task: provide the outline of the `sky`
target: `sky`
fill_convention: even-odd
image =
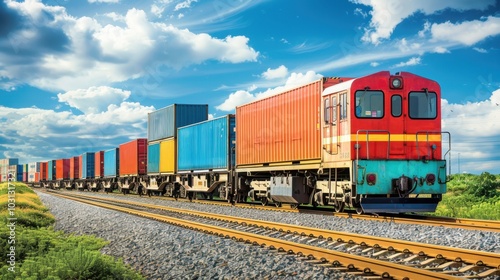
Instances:
[[[442,94],[443,130],[451,133],[451,173],[500,173],[500,0],[405,0],[313,0],[307,1],[273,0],[149,0],[142,1],[120,0],[89,0],[11,1],[0,1],[0,158],[17,158],[23,163],[71,157],[87,152],[111,149],[132,139],[147,137],[147,113],[175,103],[190,104],[208,104],[210,117],[217,117],[232,113],[237,106],[322,77],[359,77],[386,70],[393,72],[407,71],[435,80],[441,85]]]

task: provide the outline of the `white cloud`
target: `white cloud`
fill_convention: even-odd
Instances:
[[[115,104],[119,104],[130,97],[131,92],[105,86],[101,86],[99,87],[91,87],[87,89],[79,89],[58,94],[58,101],[67,103],[70,106],[76,108],[85,113],[97,113],[104,112],[108,107],[108,105]]]
[[[449,50],[441,46],[438,46],[434,48],[434,52],[437,53],[449,53]]]
[[[286,77],[288,74],[288,68],[283,65],[282,65],[275,69],[268,68],[266,72],[263,72],[261,76],[265,79],[268,80],[282,78]]]
[[[500,17],[488,17],[485,21],[475,20],[454,24],[449,21],[441,24],[432,24],[431,31],[433,41],[442,41],[457,42],[469,46],[474,44],[490,36],[494,36],[500,34]]]
[[[488,51],[487,50],[482,48],[475,47],[472,49],[480,53],[488,53]]]
[[[350,0],[351,2],[368,6],[372,8],[371,14],[372,18],[370,23],[370,27],[365,29],[365,33],[362,39],[367,42],[377,45],[383,40],[389,38],[396,27],[400,23],[406,18],[417,12],[421,12],[425,14],[429,15],[441,10],[448,8],[459,10],[467,10],[476,9],[481,10],[485,9],[490,5],[494,5],[495,0],[481,1],[469,1],[463,0],[459,1],[453,0],[443,0],[439,1],[429,0],[408,0],[404,1],[396,0]]]
[[[180,3],[175,6],[174,11],[177,11],[183,9],[189,8],[191,7],[191,3],[195,2],[199,2],[196,0],[187,0],[185,1]]]
[[[129,10],[123,18],[123,23],[102,25],[95,19],[88,17],[75,18],[67,14],[63,7],[46,6],[41,2],[7,2],[11,13],[27,14],[33,19],[32,24],[20,25],[21,29],[10,32],[12,38],[0,38],[0,44],[9,44],[13,39],[16,44],[14,48],[0,53],[0,76],[7,80],[2,85],[28,84],[42,89],[67,91],[97,85],[108,85],[112,83],[143,77],[148,74],[145,70],[152,65],[162,65],[175,69],[212,60],[224,63],[238,63],[257,60],[259,53],[249,46],[249,39],[244,36],[228,36],[222,39],[213,37],[205,33],[194,33],[186,29],[179,29],[171,25],[151,22],[144,11],[136,9]],[[106,14],[116,20],[122,19],[118,14]],[[54,38],[48,41],[43,35],[43,31]],[[30,36],[32,33],[41,35],[37,37]],[[28,57],[27,53],[33,53]]]
[[[399,67],[413,66],[421,64],[421,58],[419,57],[413,57],[408,60],[409,61],[399,63],[393,66],[394,67],[396,68]]]
[[[274,95],[278,94],[287,90],[293,88],[315,81],[321,78],[323,76],[312,71],[309,71],[304,74],[302,73],[292,73],[287,79],[285,85],[272,88],[253,94],[248,91],[244,90],[239,90],[235,92],[230,94],[228,98],[221,104],[215,107],[217,110],[226,111],[230,111],[234,110],[237,106]]]
[[[372,62],[371,61],[370,66],[375,67],[379,66],[381,64],[377,62]]]
[[[498,139],[500,139],[500,127],[497,121],[500,117],[500,89],[493,91],[489,99],[468,102],[464,104],[456,104],[450,103],[446,100],[442,100],[442,130],[450,132],[452,137],[453,167],[457,167],[457,154],[460,153],[462,162],[461,170],[466,170],[469,172],[480,173],[486,171],[498,170],[498,162],[492,159],[500,157],[500,151]]]

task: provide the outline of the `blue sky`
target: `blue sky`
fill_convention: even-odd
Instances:
[[[75,1],[71,0],[34,1],[0,1],[0,157],[17,157],[22,162],[42,161],[79,155],[84,152],[109,149],[134,138],[146,137],[147,113],[174,103],[209,103],[209,114],[214,117],[232,113],[236,106],[299,84],[314,80],[321,76],[340,76],[357,77],[384,70],[393,72],[406,71],[436,80],[441,84],[443,103],[443,129],[452,133],[452,173],[457,173],[460,159],[460,172],[500,174],[500,7],[500,2],[492,0],[406,0],[347,0],[331,1],[239,0],[195,1],[156,0],[150,1],[103,0]]]

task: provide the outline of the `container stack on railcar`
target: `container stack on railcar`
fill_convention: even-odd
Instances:
[[[303,203],[314,203],[313,196],[315,184],[312,180],[314,173],[321,169],[321,145],[320,112],[321,94],[325,88],[349,80],[349,78],[324,78],[251,103],[236,107],[236,152],[237,172],[240,177],[239,182],[240,194],[249,191],[249,195],[252,200],[260,200],[263,204],[272,203],[279,205],[284,202],[296,205]]]
[[[19,164],[19,160],[16,158],[8,158],[4,159],[0,159],[0,181],[3,182],[7,182],[9,179],[9,174],[11,174],[10,179],[17,179],[17,168],[18,167],[14,168],[10,166],[16,166]],[[11,170],[15,170],[15,172],[11,173],[10,172]]]
[[[115,148],[104,151],[104,178],[102,181],[103,187],[106,192],[110,192],[113,190],[118,188],[119,168],[119,148]]]
[[[139,138],[123,144],[119,145],[119,172],[120,178],[118,182],[118,187],[123,193],[127,193],[131,191],[142,192],[145,187],[147,171],[147,138]]]
[[[94,155],[94,162],[95,174],[94,178],[95,178],[90,186],[91,190],[94,191],[98,191],[102,189],[103,185],[102,177],[103,179],[104,177],[104,151],[96,151]]]
[[[32,183],[38,183],[40,180],[40,162],[30,162],[32,163],[28,163],[28,178],[27,182]]]
[[[178,149],[177,164],[181,187],[187,191],[190,198],[199,193],[211,198],[215,195],[223,199],[230,200],[233,173],[235,162],[235,115],[226,115],[226,116],[182,127],[178,129]]]
[[[208,120],[208,105],[204,104],[200,105],[196,104],[174,104],[148,114],[148,172],[147,193],[158,193],[170,195],[174,195],[174,190],[179,190],[179,180],[176,176],[177,172],[177,128],[203,121]]]

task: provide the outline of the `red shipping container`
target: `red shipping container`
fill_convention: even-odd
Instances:
[[[34,182],[39,182],[40,180],[40,172],[36,172],[35,174],[35,178]]]
[[[104,177],[104,151],[98,151],[100,152],[95,152],[95,178],[99,178]]]
[[[47,180],[48,178],[48,162],[41,162],[40,165],[40,180]]]
[[[119,145],[119,172],[121,176],[134,175],[143,175],[147,174],[147,138],[140,138],[130,142]]]
[[[319,160],[321,156],[320,110],[321,94],[325,88],[349,78],[324,78],[314,82],[288,90],[283,92],[236,108],[236,160],[237,166],[259,164],[265,165],[270,163],[287,162],[297,163],[310,160]]]
[[[56,179],[58,180],[65,179],[69,179],[70,177],[70,159],[60,159],[56,160]]]
[[[71,158],[70,159],[70,179],[76,179],[80,178],[80,161],[78,156],[76,156]]]

